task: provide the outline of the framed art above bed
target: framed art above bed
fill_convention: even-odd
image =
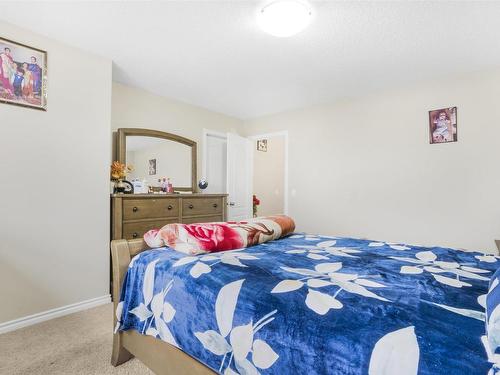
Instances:
[[[457,142],[458,138],[457,123],[457,107],[452,107],[429,111],[429,135],[431,144],[442,143]]]

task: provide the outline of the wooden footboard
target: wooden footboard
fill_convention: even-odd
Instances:
[[[174,346],[153,337],[139,334],[135,329],[129,331],[115,333],[113,339],[113,348],[111,362],[113,366],[117,366],[127,361],[134,356],[140,360],[155,373],[159,375],[181,375],[185,374],[202,375],[214,374],[213,371]],[[113,290],[112,291],[115,311],[120,298],[120,291],[132,257],[143,251],[148,249],[147,244],[141,239],[135,240],[112,240],[111,245]],[[113,330],[116,323],[116,317],[114,313]]]

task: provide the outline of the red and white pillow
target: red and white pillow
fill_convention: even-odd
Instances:
[[[181,252],[192,255],[210,252],[215,252],[238,249],[263,243],[272,240],[278,239],[293,232],[295,228],[295,223],[290,217],[283,215],[274,215],[276,216],[261,217],[239,222],[224,222],[189,224],[168,224],[160,229],[154,229],[149,231],[144,235],[144,239],[148,245],[152,248],[167,246]]]

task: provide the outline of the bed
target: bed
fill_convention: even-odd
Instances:
[[[116,366],[135,356],[158,374],[327,374],[487,374],[492,367],[482,342],[485,330],[485,297],[490,277],[500,265],[500,257],[437,247],[431,248],[348,238],[338,238],[296,233],[285,238],[240,250],[191,256],[165,248],[151,249],[141,240],[118,240],[112,242],[113,276],[113,297],[116,309],[112,364]]]

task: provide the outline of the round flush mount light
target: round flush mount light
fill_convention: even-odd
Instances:
[[[276,37],[289,37],[294,35],[305,29],[310,22],[312,15],[311,8],[307,2],[296,0],[276,0],[266,5],[260,9],[257,15],[257,21],[262,30]]]

